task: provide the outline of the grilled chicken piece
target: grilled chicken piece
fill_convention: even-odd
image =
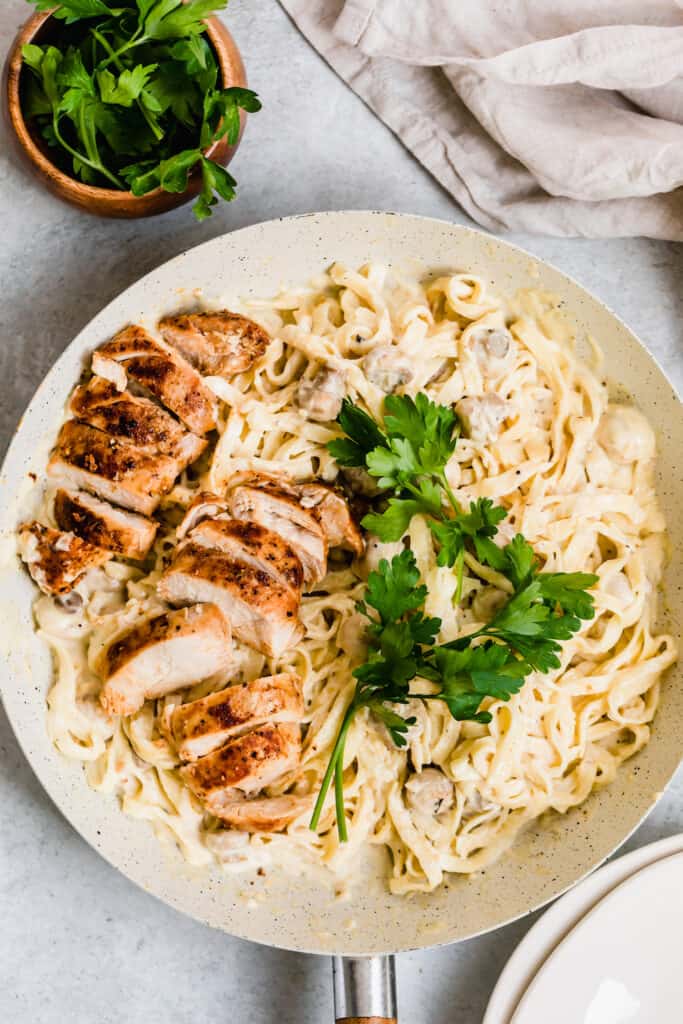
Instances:
[[[110,559],[112,554],[68,532],[61,532],[35,521],[20,526],[18,533],[19,553],[34,581],[44,593],[54,595],[68,593],[87,571],[97,567]]]
[[[181,760],[194,761],[210,752],[238,733],[269,722],[300,722],[305,712],[300,677],[292,672],[256,679],[251,682],[234,685],[223,690],[174,709],[171,716],[171,730]]]
[[[302,508],[296,492],[292,487],[260,474],[245,474],[233,478],[228,496],[229,507],[234,518],[255,522],[279,534],[292,546],[302,563],[306,584],[313,584],[322,579],[326,572],[327,542],[323,529],[312,512]]]
[[[128,441],[143,450],[165,454],[175,459],[179,465],[179,472],[199,457],[206,447],[207,441],[186,430],[166,411],[148,399],[134,395],[127,391],[121,392],[110,381],[94,376],[88,384],[77,387],[72,396],[70,404],[71,411],[76,418],[113,436]]]
[[[120,441],[93,427],[71,420],[63,424],[57,439],[57,444],[48,464],[47,471],[50,476],[63,478],[70,486],[86,489],[105,499],[145,515],[151,514],[159,503],[161,496],[171,490],[178,472],[177,463],[170,457],[158,454],[153,455],[126,442]]]
[[[201,435],[216,427],[216,399],[212,392],[205,386],[196,370],[171,347],[153,338],[140,326],[132,325],[122,330],[92,354],[92,372],[112,382],[120,392],[125,390],[128,375],[155,396],[160,402],[179,417],[191,431]]]
[[[185,314],[162,319],[158,326],[163,337],[171,345],[202,374],[230,377],[246,370],[264,353],[270,341],[268,333],[252,320],[226,310],[221,311]]]
[[[344,498],[330,487],[315,483],[297,485],[301,507],[310,510],[321,526],[330,548],[340,547],[350,550],[358,557],[362,556],[365,546],[362,536],[350,513],[348,505]]]
[[[282,584],[299,593],[303,584],[303,570],[301,560],[287,541],[278,534],[256,523],[226,518],[222,519],[204,519],[190,534],[191,541],[202,546],[217,548],[233,557],[269,574]]]
[[[326,367],[318,372],[314,378],[302,378],[298,386],[296,394],[296,400],[299,407],[306,415],[308,419],[320,422],[326,422],[335,420],[341,411],[343,399],[346,393],[346,384],[343,376],[339,371]]]
[[[203,520],[209,518],[213,519],[228,512],[228,501],[210,492],[200,492],[192,501],[188,507],[182,520],[176,530],[176,535],[179,540],[183,539]]]
[[[233,739],[223,746],[181,769],[181,774],[191,791],[203,802],[211,813],[220,817],[222,808],[239,798],[235,788],[247,794],[257,792],[297,765],[301,754],[300,725],[291,723],[268,724]]]
[[[284,586],[268,573],[215,548],[208,548],[191,540],[181,546],[169,568],[165,571],[158,585],[158,591],[162,598],[172,604],[188,604],[200,601],[211,601],[219,605],[231,622],[235,635],[246,644],[272,657],[276,657],[295,644],[302,634],[302,629],[297,617],[300,596],[289,587]]]
[[[221,820],[235,829],[252,832],[276,832],[281,831],[302,814],[311,809],[312,801],[310,797],[287,794],[275,797],[257,797],[249,799],[224,799],[215,813]]]
[[[145,558],[154,540],[158,526],[156,522],[145,517],[113,506],[83,491],[69,491],[61,488],[55,495],[54,512],[57,523],[62,530],[71,531],[82,539],[100,548],[127,558],[140,560]]]
[[[105,681],[100,700],[107,713],[129,715],[137,711],[147,699],[153,699],[194,684],[228,668],[232,660],[231,633],[230,626],[219,608],[209,603],[163,613],[134,626],[118,637],[99,654],[95,668]]]

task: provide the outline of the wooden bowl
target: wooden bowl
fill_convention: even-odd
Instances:
[[[155,215],[182,205],[198,194],[201,188],[201,174],[195,171],[190,175],[188,189],[182,193],[171,193],[158,188],[142,196],[134,196],[132,192],[92,186],[79,181],[65,173],[51,161],[47,147],[24,117],[20,99],[21,78],[23,71],[22,47],[27,43],[45,41],[49,34],[51,16],[48,12],[32,16],[20,30],[11,48],[4,68],[3,95],[4,110],[11,126],[16,149],[38,179],[57,196],[89,213],[114,218],[135,218]],[[212,18],[207,21],[207,35],[216,55],[224,87],[247,86],[246,75],[239,51],[230,33],[218,19]],[[223,138],[205,151],[205,155],[225,166],[236,152],[240,140],[232,147]],[[241,124],[240,133],[241,137],[246,117],[244,111],[240,111]]]

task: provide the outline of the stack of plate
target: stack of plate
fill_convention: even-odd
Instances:
[[[527,933],[506,966],[493,993],[482,1024],[679,1024],[683,1019],[683,965],[680,942],[683,931],[683,834],[648,845],[603,867],[566,894]]]

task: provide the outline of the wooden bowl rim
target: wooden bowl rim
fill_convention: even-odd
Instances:
[[[35,142],[24,115],[21,103],[20,84],[23,65],[22,47],[33,39],[42,27],[52,16],[52,11],[34,13],[22,26],[8,55],[7,94],[7,107],[12,127],[24,152],[34,165],[44,174],[52,177],[67,192],[101,203],[109,202],[138,204],[169,196],[168,192],[159,187],[141,196],[136,196],[130,191],[89,185],[66,173],[50,160]],[[233,83],[246,85],[246,78],[239,51],[233,38],[226,26],[215,17],[206,20],[207,34],[213,46],[225,88],[241,75],[241,80]],[[225,47],[233,49],[238,75],[231,75],[232,67]],[[221,146],[220,140],[203,152],[210,158]],[[179,200],[189,189],[182,193],[175,193]]]

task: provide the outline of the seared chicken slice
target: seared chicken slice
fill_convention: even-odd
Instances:
[[[154,540],[158,526],[156,522],[138,514],[115,507],[83,491],[70,491],[61,488],[55,495],[54,513],[58,526],[63,530],[71,531],[84,540],[100,548],[127,558],[145,559]]]
[[[256,523],[226,518],[220,519],[204,519],[190,534],[191,541],[202,546],[218,548],[234,558],[245,562],[257,569],[263,570],[274,577],[281,583],[298,593],[303,585],[303,572],[301,560],[293,549],[281,535]]]
[[[295,819],[312,807],[312,801],[310,797],[286,794],[275,797],[257,797],[249,799],[223,799],[214,813],[224,822],[235,829],[252,832],[280,832]]]
[[[117,438],[126,440],[142,449],[153,452],[160,452],[173,458],[179,463],[179,472],[199,457],[206,447],[207,441],[186,430],[166,411],[148,399],[134,395],[127,391],[119,392],[113,383],[100,377],[93,377],[88,384],[77,387],[72,395],[70,407],[74,417]]]
[[[105,681],[100,700],[107,713],[129,715],[137,711],[147,699],[153,699],[194,684],[228,668],[232,661],[231,633],[230,626],[219,608],[212,604],[200,604],[187,608],[165,612],[128,629],[100,652],[96,661],[96,669]]]
[[[275,676],[259,678],[247,683],[238,684],[174,709],[171,715],[171,730],[181,760],[194,761],[210,752],[236,734],[268,722],[300,722],[305,711],[299,675],[292,673],[283,673]]]
[[[92,354],[92,372],[112,382],[120,392],[125,390],[128,376],[148,390],[165,406],[174,413],[195,433],[202,435],[216,426],[216,398],[204,384],[196,370],[171,347],[153,338],[139,326],[132,325],[122,330]]]
[[[246,644],[270,656],[276,657],[294,645],[303,633],[297,617],[299,597],[291,588],[284,586],[268,573],[215,548],[209,548],[189,540],[178,551],[173,561],[159,581],[158,592],[162,598],[172,604],[187,604],[199,601],[211,601],[220,606],[231,622],[235,635]]]
[[[169,457],[158,454],[153,455],[126,442],[120,441],[93,427],[71,420],[63,424],[47,468],[48,475],[61,478],[72,487],[80,487],[90,491],[105,499],[145,515],[151,514],[159,503],[161,496],[172,489],[178,470],[177,462]]]
[[[215,518],[228,512],[228,501],[210,492],[199,492],[189,505],[182,520],[176,530],[176,535],[179,540],[183,538],[206,518]]]
[[[286,484],[281,484],[264,475],[257,474],[244,475],[232,479],[228,500],[233,518],[255,522],[281,535],[294,549],[301,561],[306,582],[313,585],[326,574],[327,542],[323,529],[312,512],[302,508],[295,490]]]
[[[239,797],[233,790],[238,789],[245,793],[255,793],[269,785],[286,772],[297,766],[301,751],[300,725],[290,723],[268,724],[233,739],[223,746],[181,769],[181,774],[191,791],[204,803],[210,812],[220,817],[222,807],[235,801]]]
[[[53,595],[68,593],[87,571],[102,564],[111,558],[111,554],[69,532],[61,532],[35,521],[20,526],[18,533],[19,553],[34,581],[44,593]]]
[[[264,353],[270,339],[266,331],[252,320],[226,310],[221,311],[185,314],[160,320],[158,327],[165,340],[179,351],[181,355],[203,374],[229,377],[246,370]]]
[[[346,500],[330,487],[315,483],[306,483],[297,486],[301,507],[310,510],[322,528],[330,548],[340,547],[350,550],[358,557],[362,556],[365,546],[361,533],[352,517]]]

